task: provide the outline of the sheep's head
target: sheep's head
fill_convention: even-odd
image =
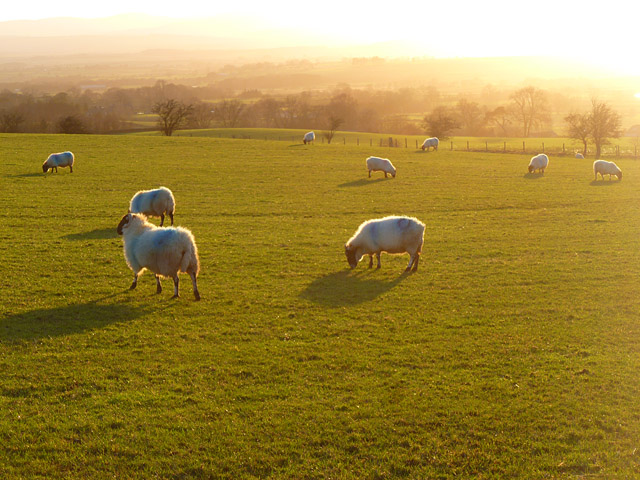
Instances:
[[[528,166],[528,171],[529,173],[533,173],[534,169],[535,168],[531,165]]]
[[[397,177],[396,176],[396,170],[394,167],[392,170],[392,174],[391,172],[393,178]]]
[[[620,170],[619,173],[616,174],[617,177],[620,182],[622,179],[622,173]]]
[[[117,227],[117,232],[119,235],[123,235],[123,230],[130,222],[132,218],[132,216],[129,212],[128,214],[124,215]]]
[[[345,253],[349,264],[351,268],[352,269],[353,269],[357,266],[358,262],[359,259],[357,259],[356,254],[356,248],[349,245],[345,245]]]
[[[425,149],[425,145],[423,144],[421,148],[424,152]]]
[[[44,173],[46,173],[47,172],[49,168],[47,164],[47,161],[45,161],[42,166],[43,172]]]

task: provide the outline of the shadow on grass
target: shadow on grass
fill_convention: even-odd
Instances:
[[[369,185],[387,180],[392,180],[392,178],[386,178],[382,177],[382,178],[371,179],[367,178],[364,178],[350,182],[345,183],[338,185],[339,188],[348,187],[358,187],[362,186]]]
[[[112,227],[108,227],[110,228],[96,229],[88,232],[84,232],[69,234],[60,237],[69,240],[87,240],[104,239],[117,238],[118,236],[116,228]]]
[[[144,314],[146,308],[123,303],[108,304],[98,303],[119,295],[124,295],[125,291],[93,301],[51,308],[43,308],[6,316],[0,319],[0,343],[7,343],[26,340],[33,340],[50,337],[63,336],[101,328],[111,324],[130,321]]]
[[[602,187],[607,186],[616,185],[620,183],[620,181],[616,180],[610,180],[612,181],[606,180],[594,180],[590,182],[591,187],[592,186],[597,186]]]
[[[15,174],[5,175],[6,178],[17,178],[36,177],[43,177],[43,178],[47,175],[41,172],[35,172],[33,173],[29,173]]]
[[[380,270],[368,270],[353,273],[349,270],[344,270],[330,274],[315,280],[301,293],[300,297],[322,305],[338,307],[342,306],[355,305],[372,300],[393,288],[411,274],[406,272],[391,280],[384,278],[378,278]]]
[[[543,178],[545,174],[541,173],[525,173],[523,176],[523,178],[528,179],[536,179]]]
[[[300,147],[304,147],[307,145],[303,144],[292,144],[287,147],[291,148]]]

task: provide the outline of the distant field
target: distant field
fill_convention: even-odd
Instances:
[[[300,141],[198,137],[26,135],[0,134],[1,254],[6,271],[0,282],[0,478],[170,478],[341,478],[635,478],[640,476],[640,343],[640,162],[621,158],[624,181],[592,181],[591,160],[553,157],[544,176],[526,174],[529,155],[450,151],[431,152],[348,144],[303,146]],[[165,292],[156,296],[153,275],[144,273],[136,291],[128,291],[131,279],[115,229],[134,191],[164,185],[172,189],[177,199],[176,223],[194,231],[201,257],[200,302],[195,302],[187,276],[182,276],[180,300],[171,300],[171,280],[164,280]],[[363,220],[390,214],[414,215],[428,224],[419,272],[402,274],[409,257],[383,255],[381,270],[348,269],[342,246]],[[67,149],[76,152],[75,170],[43,175],[40,166],[49,152]],[[363,161],[370,153],[390,157],[399,171],[396,179],[368,178]]]
[[[577,151],[582,152],[583,148],[582,144],[574,139],[564,138],[523,138],[473,137],[453,137],[446,140],[441,140],[440,149],[452,151],[468,151],[494,153],[525,153],[530,154],[542,152],[565,156],[573,156]],[[226,138],[269,140],[274,140],[301,143],[303,135],[309,130],[295,129],[243,128],[215,128],[198,130],[179,130],[174,133],[175,136]],[[389,138],[392,138],[393,147],[415,149],[419,148],[426,137],[425,135],[403,135],[354,132],[340,132],[336,133],[332,143],[338,145],[352,145],[364,147],[377,146],[389,146]],[[611,143],[603,148],[602,157],[615,157],[638,158],[640,154],[640,145],[637,139],[630,137],[623,137],[619,139],[611,139]],[[322,130],[316,130],[316,143],[327,143]],[[595,147],[590,143],[587,156],[595,155]],[[144,132],[139,135],[159,135],[158,132]]]

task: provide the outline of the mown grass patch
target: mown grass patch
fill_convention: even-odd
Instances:
[[[2,201],[0,254],[7,269],[0,282],[0,439],[0,472],[3,477],[50,478],[158,477],[163,478],[465,478],[573,478],[577,477],[628,478],[640,474],[637,446],[640,439],[638,252],[640,163],[620,159],[624,182],[593,181],[590,161],[552,157],[545,175],[527,175],[528,156],[316,145],[306,147],[287,142],[184,137],[0,135],[5,161],[0,164]],[[185,275],[179,300],[170,300],[171,288],[156,296],[154,276],[144,273],[135,292],[127,291],[131,278],[115,228],[135,190],[163,185],[172,189],[177,200],[176,223],[194,231],[203,265],[199,285],[203,300],[196,303]],[[415,215],[427,224],[422,260],[417,274],[402,274],[409,257],[383,255],[381,270],[348,269],[342,246],[363,220],[389,214]],[[42,174],[39,166],[50,152],[68,149],[76,154],[74,173]],[[370,153],[390,157],[398,170],[396,179],[368,178],[363,161]]]

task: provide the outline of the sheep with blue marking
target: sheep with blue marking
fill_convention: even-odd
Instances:
[[[155,274],[158,295],[162,292],[160,276],[173,278],[174,284],[174,292],[173,299],[179,297],[179,283],[178,272],[185,272],[191,277],[195,299],[200,301],[200,296],[197,285],[197,277],[200,267],[198,252],[194,237],[190,231],[181,227],[171,227],[161,228],[149,223],[144,215],[129,213],[122,218],[117,228],[117,233],[123,237],[125,261],[135,275],[130,290],[136,289],[138,277],[147,269]]]
[[[425,224],[413,217],[399,216],[390,216],[379,219],[369,220],[361,224],[354,235],[345,243],[345,253],[350,266],[353,270],[364,255],[369,255],[369,268],[373,267],[373,257],[375,253],[377,260],[377,268],[381,268],[380,255],[382,251],[392,254],[410,253],[410,261],[405,271],[417,271],[420,256],[424,238]]]
[[[531,173],[540,172],[543,174],[549,163],[549,157],[545,154],[538,154],[530,159],[530,162],[528,166],[528,172]]]
[[[49,155],[49,156],[42,165],[43,173],[46,173],[50,169],[52,173],[55,170],[57,174],[57,167],[70,167],[70,173],[73,173],[74,155],[71,151],[64,151],[66,152],[54,153]]]
[[[436,137],[430,137],[432,138],[427,138],[423,143],[421,147],[424,152],[425,148],[428,152],[430,148],[434,148],[435,152],[436,151],[438,150],[439,143],[439,139]]]
[[[393,165],[389,159],[371,156],[366,159],[366,164],[369,174],[369,179],[371,176],[371,172],[382,171],[387,179],[387,174],[390,174],[394,179],[396,175],[396,169]]]
[[[596,160],[593,164],[593,169],[595,177],[594,181],[597,181],[599,173],[604,181],[604,175],[609,175],[609,180],[611,180],[611,176],[613,175],[617,177],[620,182],[622,179],[622,173],[619,167],[613,162],[602,160]]]
[[[161,217],[160,227],[164,225],[165,213],[168,214],[171,220],[172,227],[174,223],[175,203],[175,199],[171,190],[165,187],[161,187],[153,190],[143,190],[136,193],[131,199],[129,213],[141,213],[147,216]]]
[[[576,152],[575,157],[577,159],[583,159],[585,158],[583,154],[579,152]]]
[[[310,131],[305,134],[303,138],[303,142],[305,145],[314,141],[315,139],[315,133],[312,131]]]

